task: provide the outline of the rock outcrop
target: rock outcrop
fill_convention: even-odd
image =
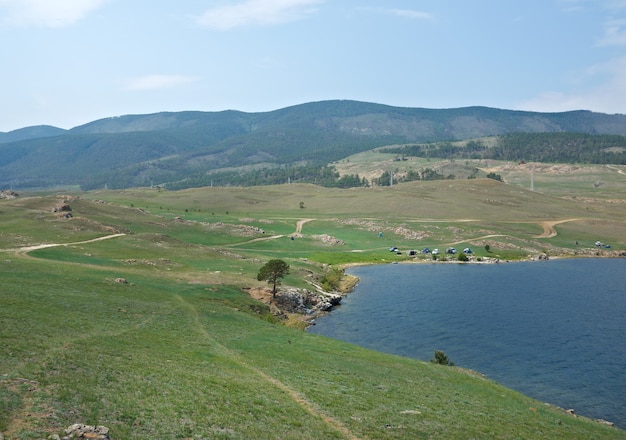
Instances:
[[[109,429],[103,426],[95,426],[80,424],[73,424],[65,430],[65,436],[61,437],[57,435],[49,437],[49,440],[67,440],[80,439],[103,440],[110,440]]]
[[[11,190],[2,190],[4,191],[0,191],[0,199],[14,199],[19,197],[19,194]]]
[[[332,293],[313,292],[309,290],[305,289],[290,288],[277,294],[276,298],[274,298],[274,304],[281,310],[291,313],[297,313],[309,315],[330,310],[334,307],[340,304],[342,296],[338,294]]]
[[[72,209],[69,204],[65,203],[63,204],[58,206],[53,209],[53,212],[57,213],[60,212],[71,212],[72,210]]]

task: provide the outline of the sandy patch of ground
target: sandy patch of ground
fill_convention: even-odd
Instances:
[[[554,228],[556,225],[567,222],[576,221],[580,219],[564,219],[566,220],[550,221],[546,221],[538,222],[543,229],[543,233],[534,237],[535,238],[551,238],[556,236],[557,232]]]
[[[251,288],[246,290],[251,297],[262,302],[266,304],[270,304],[272,299],[272,294],[271,289],[267,288]]]

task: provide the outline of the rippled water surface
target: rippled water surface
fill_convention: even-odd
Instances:
[[[433,357],[434,350],[443,350],[456,365],[474,369],[503,384],[542,401],[569,408],[589,417],[607,419],[626,429],[626,259],[577,259],[542,262],[491,264],[394,264],[353,268],[349,272],[362,279],[356,289],[329,315],[319,319],[309,331],[385,352],[427,360]]]

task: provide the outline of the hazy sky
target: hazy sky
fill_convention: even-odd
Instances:
[[[626,0],[158,0],[0,0],[0,132],[42,123],[67,128],[108,116],[187,110],[217,111],[231,109],[249,112],[267,111],[307,102],[334,99],[349,99],[408,107],[447,108],[478,105],[501,108],[540,111],[590,110],[608,113],[626,113]]]

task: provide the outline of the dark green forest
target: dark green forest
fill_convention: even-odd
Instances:
[[[526,161],[552,163],[607,164],[615,164],[622,165],[626,164],[626,137],[618,135],[595,135],[580,133],[514,133],[498,136],[495,146],[490,147],[479,140],[472,140],[461,146],[455,145],[450,142],[441,142],[425,144],[418,144],[386,149],[384,151],[406,156],[452,159],[489,159],[521,162]]]
[[[583,111],[556,113],[525,112],[479,107],[444,109],[405,108],[353,101],[336,100],[308,103],[264,113],[248,113],[230,110],[221,112],[167,112],[106,118],[67,130],[46,126],[29,127],[0,134],[0,188],[37,189],[72,187],[88,190],[106,187],[112,189],[156,185],[175,189],[211,185],[262,185],[293,181],[340,187],[390,184],[389,176],[383,176],[375,182],[367,182],[358,175],[340,177],[328,164],[356,153],[390,145],[405,145],[391,150],[398,154],[438,158],[486,158],[521,161],[600,163],[625,164],[626,115],[609,115]],[[432,170],[423,170],[419,173],[403,176],[405,180],[450,178]],[[454,142],[499,135],[497,146],[489,148],[476,139],[460,147]]]

